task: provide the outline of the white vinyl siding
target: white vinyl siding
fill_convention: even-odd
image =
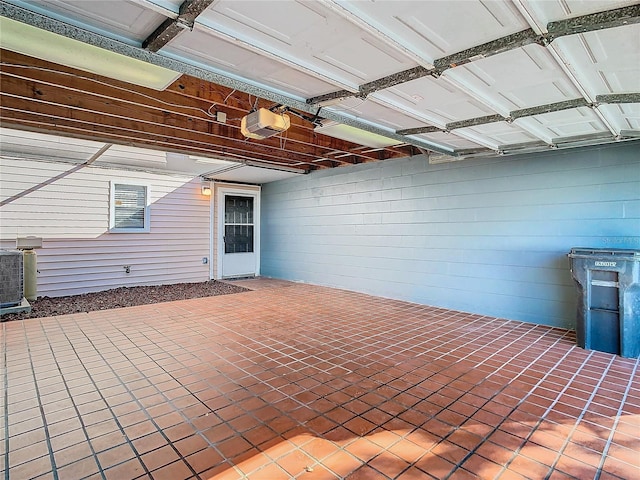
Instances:
[[[136,185],[117,182],[112,181],[110,192],[110,221],[109,228],[112,233],[120,233],[149,232],[150,226],[149,199],[149,187],[146,185]]]
[[[209,233],[211,229],[210,198],[202,195],[199,178],[87,166],[80,169],[71,164],[0,157],[0,199],[5,200],[32,189],[29,193],[13,200],[0,208],[0,248],[15,248],[15,238],[31,235],[43,237],[43,248],[38,250],[38,295],[55,297],[108,289],[122,286],[151,285],[205,281],[210,278],[208,264],[203,264],[202,259],[210,256]],[[138,232],[123,235],[109,231],[110,182],[148,186],[148,201],[152,218],[152,227],[150,233]],[[125,273],[125,265],[130,265],[130,274]]]

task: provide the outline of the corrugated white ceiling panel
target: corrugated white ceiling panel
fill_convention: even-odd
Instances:
[[[184,29],[158,53],[301,100],[345,89],[355,94],[361,85],[392,75],[391,83],[412,77],[415,72],[405,72],[419,65],[428,66],[435,60],[476,46],[476,54],[484,43],[532,28],[545,32],[546,23],[637,4],[637,0],[592,0],[408,1],[290,0],[286,2],[261,0],[216,0],[197,18],[194,30]],[[448,123],[499,114],[507,117],[511,111],[578,99],[594,102],[597,95],[640,92],[640,25],[636,24],[558,37],[545,47],[533,44],[485,57],[475,55],[470,62],[445,70],[440,78],[426,76],[397,85],[372,92],[365,101],[355,96],[324,108],[384,129],[401,130],[429,125],[445,128]],[[551,142],[555,139],[637,129],[639,104],[599,105],[597,110],[578,108],[518,119],[512,124],[500,122],[454,130],[451,134],[438,133],[415,136],[445,148],[474,148],[480,145],[492,148],[504,144]],[[183,0],[120,0],[116,1],[58,0],[9,0],[42,13],[133,44],[141,42],[168,18],[175,18]]]
[[[544,133],[543,140],[547,143],[554,143],[558,138],[588,135],[599,133],[605,134],[610,132],[608,130],[595,113],[588,106],[574,109],[554,112],[518,119],[515,123],[526,128],[531,124],[531,128]]]
[[[599,106],[598,108],[613,125],[618,133],[622,130],[640,130],[640,103],[629,103],[627,104],[604,104]]]
[[[575,77],[580,79],[580,84],[592,102],[596,100],[598,95],[640,92],[640,25],[627,25],[614,28],[558,38],[553,44],[553,47]],[[629,128],[624,109],[603,105],[598,109],[618,134],[621,129]]]
[[[337,104],[324,108],[332,111],[347,114],[354,117],[369,119],[376,119],[376,123],[384,126],[394,131],[400,129],[409,128],[421,122],[413,117],[401,111],[391,108],[383,103],[378,102],[373,96],[365,100],[358,98],[350,97]]]
[[[221,37],[213,31],[197,24],[193,31],[183,33],[162,49],[163,53],[201,65],[215,68],[222,72],[229,72],[262,85],[285,91],[303,98],[308,98],[334,91],[340,87],[265,56],[250,49]]]
[[[538,24],[544,26],[548,23],[553,21],[585,15],[602,11],[615,9],[630,5],[634,5],[638,2],[634,0],[548,0],[542,1],[516,0],[522,3],[528,12],[533,15]]]
[[[635,24],[570,36],[561,37],[554,42],[554,46],[566,61],[568,68],[579,76],[582,86],[594,99],[596,95],[613,93],[640,92],[640,25]]]
[[[459,129],[463,132],[472,132],[487,139],[495,149],[502,145],[514,144],[539,141],[539,138],[524,130],[519,126],[515,124],[510,124],[506,122],[495,122],[471,127],[464,129]]]
[[[48,0],[44,2],[40,1],[26,1],[25,4],[29,4],[32,9],[38,11],[46,3],[46,11],[55,13],[61,18],[73,18],[75,23],[80,22],[94,31],[110,32],[110,36],[117,35],[123,39],[133,40],[140,44],[168,17],[154,10],[150,2],[137,2],[132,0],[120,1],[116,4],[110,1],[92,1]]]
[[[516,49],[470,63],[444,72],[443,76],[452,80],[453,83],[479,96],[505,116],[512,110],[548,104],[582,97],[579,92],[564,73],[558,67],[557,63],[545,48],[537,45],[529,45],[523,48]]]
[[[254,45],[258,48],[313,71],[325,77],[335,78],[339,82],[356,90],[358,85],[413,67],[417,64],[381,40],[357,27],[318,2],[292,1],[282,5],[261,1],[246,1],[220,0],[198,17],[198,23],[229,36]]]
[[[375,93],[374,97],[379,98],[387,103],[408,111],[417,117],[443,128],[446,123],[494,114],[495,111],[441,79],[436,79],[429,76],[401,84]],[[421,126],[417,124],[412,127]]]
[[[338,4],[358,17],[431,63],[436,59],[528,28],[526,22],[514,5],[508,2],[416,1],[405,1],[355,2],[339,0]]]

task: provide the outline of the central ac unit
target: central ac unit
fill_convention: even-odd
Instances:
[[[0,277],[2,281],[0,285],[0,307],[9,307],[18,305],[22,302],[23,296],[23,252],[16,250],[0,250]]]
[[[260,108],[242,118],[241,123],[241,132],[246,137],[256,139],[264,139],[278,134],[287,130],[290,126],[290,119],[288,115],[276,113],[264,108]]]

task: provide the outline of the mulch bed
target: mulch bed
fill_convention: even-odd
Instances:
[[[124,287],[98,292],[79,295],[60,297],[41,297],[29,302],[33,308],[30,313],[24,313],[7,314],[2,316],[2,321],[16,320],[69,314],[126,307],[172,301],[238,293],[247,291],[247,289],[219,281],[212,280],[207,282],[193,283],[184,283],[168,285]]]

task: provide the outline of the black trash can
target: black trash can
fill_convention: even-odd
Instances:
[[[631,359],[640,355],[640,250],[581,248],[572,248],[569,255],[572,275],[577,284],[579,293],[576,328],[577,344],[583,348],[617,354]]]

